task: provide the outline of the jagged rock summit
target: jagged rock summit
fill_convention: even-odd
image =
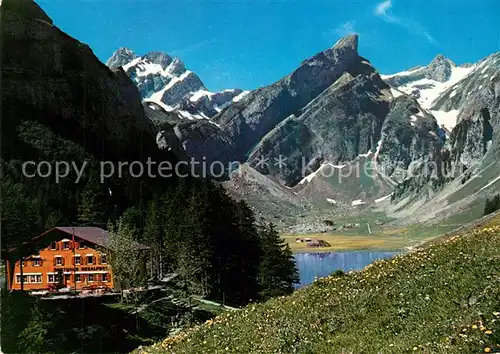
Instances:
[[[106,63],[106,65],[112,69],[115,69],[120,67],[137,58],[137,56],[133,51],[128,48],[124,47],[122,47],[115,51],[112,56]]]
[[[452,61],[439,53],[423,71],[424,76],[429,79],[435,80],[439,82],[444,82],[448,81],[451,77],[452,73],[452,69],[458,66]]]
[[[340,39],[333,47],[333,49],[334,49],[341,50],[339,49],[351,50],[357,53],[358,53],[358,50],[359,38],[358,34],[351,34]]]

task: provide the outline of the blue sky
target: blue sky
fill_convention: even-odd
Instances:
[[[59,28],[89,45],[103,62],[119,47],[126,46],[141,55],[151,51],[163,51],[180,57],[189,69],[195,71],[210,90],[238,87],[244,89],[252,89],[272,83],[292,71],[305,59],[331,46],[343,35],[353,32],[360,34],[360,54],[370,60],[380,72],[388,74],[427,63],[440,52],[458,63],[473,62],[500,49],[500,27],[496,19],[500,13],[500,0],[388,0],[384,1],[328,0],[285,0],[279,1],[245,0],[37,0]]]

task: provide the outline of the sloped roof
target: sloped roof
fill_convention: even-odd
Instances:
[[[74,235],[79,238],[91,243],[102,247],[109,248],[110,244],[108,232],[98,227],[56,227],[46,232],[46,233],[56,229],[66,233],[73,236],[73,229],[74,231]],[[151,248],[147,246],[136,242],[134,242],[135,247],[140,250],[147,250]]]
[[[61,226],[59,227],[55,227],[46,231],[40,235],[33,238],[32,240],[25,242],[17,247],[12,248],[7,251],[12,257],[16,257],[16,251],[17,255],[22,254],[29,254],[35,252],[44,247],[44,243],[43,241],[46,235],[50,234],[55,231],[63,232],[69,235],[73,235],[73,229],[75,236],[88,242],[105,248],[111,249],[110,245],[109,236],[107,231],[98,227],[65,227]],[[133,244],[137,250],[149,250],[150,247],[133,241]]]

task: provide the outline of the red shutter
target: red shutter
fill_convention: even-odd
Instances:
[[[75,256],[72,256],[72,265],[75,265],[76,264],[75,260]]]
[[[56,250],[59,250],[59,244],[60,243],[56,242]]]
[[[39,258],[40,264],[41,267],[43,264],[43,262],[42,258]]]
[[[53,261],[53,265],[56,266],[57,265],[56,261],[56,257],[54,257]]]
[[[96,262],[96,258],[94,255],[93,260],[93,264],[98,264]]]
[[[61,257],[61,263],[62,261],[61,265],[64,266],[65,264],[65,258],[63,257]]]

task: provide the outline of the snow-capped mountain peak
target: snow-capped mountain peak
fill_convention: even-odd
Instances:
[[[143,56],[138,56],[128,48],[119,48],[107,62],[108,66],[112,68],[122,67],[138,88],[142,98],[146,102],[153,102],[167,111],[177,111],[179,118],[207,119],[214,116],[236,98],[240,99],[244,91],[237,89],[230,89],[219,92],[212,92],[207,89],[201,79],[192,71],[188,70],[182,60],[162,52],[151,52]]]
[[[447,128],[451,129],[455,126],[458,112],[454,111],[445,112],[431,110],[437,99],[446,91],[468,76],[475,69],[475,65],[470,65],[458,66],[451,60],[441,55],[437,55],[427,66],[419,67],[413,69],[390,75],[382,75],[381,77],[391,86],[393,95],[396,97],[402,94],[406,94],[415,97],[421,106],[434,115],[440,125],[444,124]]]

